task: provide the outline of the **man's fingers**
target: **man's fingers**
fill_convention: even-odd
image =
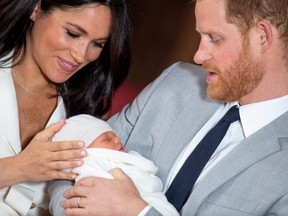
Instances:
[[[86,197],[89,192],[91,189],[90,187],[85,187],[81,186],[77,185],[79,186],[73,185],[75,186],[71,188],[66,191],[65,190],[64,196],[66,199],[70,199],[74,197]]]
[[[63,202],[63,208],[79,208],[81,204],[81,202],[80,204],[81,200],[80,198],[80,202],[78,201],[80,197],[73,197],[73,198],[65,200],[65,202]],[[82,200],[83,202],[83,199]],[[78,205],[79,204],[79,207]]]
[[[95,185],[95,181],[97,181],[98,177],[86,177],[81,179],[76,183],[74,184],[77,186],[93,187]]]
[[[126,180],[131,178],[129,177],[124,173],[122,169],[118,168],[115,168],[111,170],[110,173],[114,178],[114,179],[121,180]]]

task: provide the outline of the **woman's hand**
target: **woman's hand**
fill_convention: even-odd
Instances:
[[[86,156],[86,152],[83,148],[85,143],[78,141],[73,141],[53,142],[49,141],[55,133],[59,131],[66,122],[63,120],[54,124],[42,131],[36,134],[36,135],[29,144],[19,155],[1,159],[0,164],[1,176],[5,178],[0,181],[0,188],[22,182],[30,181],[34,182],[51,180],[56,179],[66,179],[71,180],[75,179],[76,175],[70,171],[71,172],[64,171],[64,169],[71,169],[82,165],[83,161],[80,159]]]
[[[74,216],[78,215],[85,216],[95,216],[99,215],[104,216],[113,216],[117,215],[134,216],[139,214],[148,204],[141,198],[139,193],[132,180],[120,169],[116,168],[110,172],[115,179],[107,179],[94,177],[90,177],[84,178],[75,184],[75,186],[65,192],[65,196],[66,200],[64,201],[63,206],[66,210],[66,216]]]

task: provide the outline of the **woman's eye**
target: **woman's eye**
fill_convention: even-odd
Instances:
[[[67,35],[68,35],[72,38],[78,38],[79,36],[79,35],[69,30],[66,30]]]
[[[102,43],[94,42],[94,46],[98,48],[104,48],[105,44],[106,43]]]

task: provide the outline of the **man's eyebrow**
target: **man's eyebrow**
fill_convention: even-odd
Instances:
[[[212,30],[200,30],[197,28],[195,28],[196,32],[203,35],[216,35],[220,34],[220,33],[216,31],[211,29]]]
[[[85,34],[89,34],[85,31],[87,30],[85,30],[81,27],[79,25],[68,22],[66,23],[78,29],[81,33]]]

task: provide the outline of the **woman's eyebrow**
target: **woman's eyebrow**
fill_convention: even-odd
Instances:
[[[79,25],[72,23],[68,22],[66,23],[78,29],[81,33],[86,34],[88,34],[86,30],[85,30],[81,27]]]

